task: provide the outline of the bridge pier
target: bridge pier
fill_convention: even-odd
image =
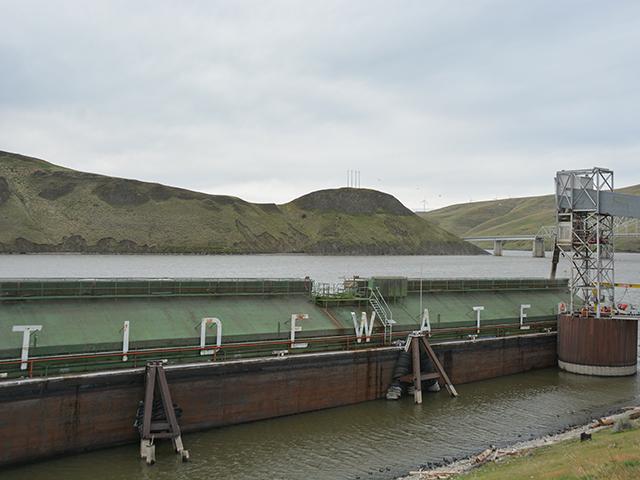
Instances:
[[[545,256],[544,239],[543,237],[535,237],[533,241],[532,252],[533,257],[538,258],[544,258]]]
[[[504,241],[502,240],[496,239],[495,241],[494,239],[494,244],[493,255],[496,256],[502,256],[503,248]]]

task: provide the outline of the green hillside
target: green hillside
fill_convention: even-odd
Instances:
[[[541,226],[547,226],[555,224],[555,203],[553,195],[504,199],[454,205],[428,212],[418,214],[424,218],[449,231],[463,237],[468,236],[536,234]],[[616,239],[617,249],[629,251],[640,251],[640,239]],[[617,190],[622,193],[640,195],[640,185],[636,185]],[[506,248],[531,248],[530,242],[508,242]]]
[[[391,195],[373,190],[344,188],[314,192],[282,205],[250,203],[234,197],[205,194],[162,185],[80,172],[54,165],[42,160],[0,151],[0,253],[40,252],[161,253],[306,253],[329,254],[479,254],[483,251],[414,214]]]

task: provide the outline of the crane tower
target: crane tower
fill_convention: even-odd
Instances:
[[[558,365],[562,369],[570,372],[589,375],[612,376],[634,375],[637,371],[638,317],[618,307],[615,302],[614,225],[614,217],[640,218],[640,196],[626,195],[614,192],[614,171],[604,168],[595,167],[591,169],[558,171],[555,178],[555,195],[557,211],[556,251],[553,257],[552,276],[558,259],[556,252],[560,252],[571,261],[570,295],[570,311],[561,313],[558,318]]]
[[[599,318],[602,313],[610,312],[615,308],[614,269],[614,217],[608,205],[607,198],[615,198],[614,189],[614,175],[612,170],[597,167],[586,170],[563,170],[556,174],[557,239],[557,245],[563,255],[571,261],[571,272],[570,285],[571,289],[570,310],[586,308]],[[582,305],[576,306],[574,302],[576,298],[582,299]]]

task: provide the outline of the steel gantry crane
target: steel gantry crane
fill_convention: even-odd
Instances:
[[[570,312],[580,311],[587,315],[594,315],[598,318],[616,313],[615,293],[614,242],[614,217],[640,218],[640,196],[620,194],[614,191],[614,175],[612,170],[595,167],[591,169],[575,170],[564,170],[557,172],[555,179],[555,195],[557,215],[556,242],[552,263],[552,276],[554,276],[560,253],[571,261],[570,287],[571,291]],[[582,305],[575,305],[575,299],[581,299]]]

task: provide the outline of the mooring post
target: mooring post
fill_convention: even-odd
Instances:
[[[474,306],[473,309],[476,313],[476,334],[479,335],[480,333],[481,312],[484,311],[485,307],[483,306]]]
[[[42,325],[14,325],[12,329],[13,332],[23,332],[23,339],[21,355],[21,361],[20,370],[27,370],[29,364],[28,359],[28,355],[30,343],[30,339],[31,333],[36,332],[42,330]]]
[[[128,321],[124,321],[122,330],[123,332],[122,355],[122,361],[125,362],[128,360],[129,345],[130,333],[130,321],[126,320]]]
[[[422,397],[421,384],[422,382],[420,364],[420,347],[419,342],[417,337],[411,337],[412,361],[413,365],[413,369],[414,389],[415,389],[414,398],[415,403],[420,404],[422,403]]]
[[[426,331],[414,331],[409,336],[404,348],[407,353],[411,350],[412,360],[412,367],[413,373],[404,375],[398,379],[402,382],[409,382],[413,381],[414,387],[414,401],[418,404],[422,404],[422,394],[421,383],[425,380],[438,380],[445,386],[449,394],[453,397],[457,397],[458,394],[450,379],[429,343],[427,339],[428,335]],[[420,345],[422,344],[435,369],[434,373],[421,373],[420,360]]]
[[[171,396],[162,362],[149,362],[145,371],[145,396],[142,406],[141,422],[136,421],[141,437],[140,456],[150,465],[155,463],[155,439],[171,439],[176,452],[180,454],[183,461],[187,461],[189,457],[189,451],[184,449],[181,437],[181,431],[178,423],[174,405]],[[159,402],[156,402],[156,383],[158,387]]]

